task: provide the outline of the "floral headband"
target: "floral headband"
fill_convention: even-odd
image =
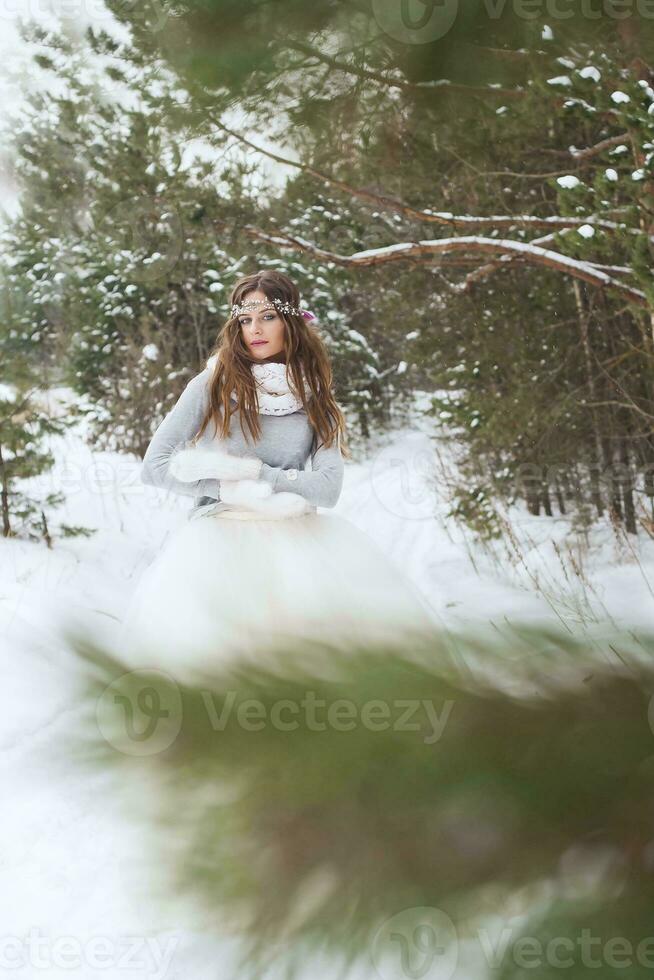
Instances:
[[[251,308],[257,305],[263,305],[267,306],[272,305],[281,312],[303,316],[305,319],[310,320],[316,319],[316,316],[311,311],[300,308],[296,308],[289,303],[281,300],[276,297],[270,300],[253,300],[247,301],[241,304],[234,304],[231,309],[231,316],[235,317],[243,313],[250,312]]]

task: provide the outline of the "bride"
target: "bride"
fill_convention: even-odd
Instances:
[[[332,393],[332,372],[328,354],[309,311],[300,308],[298,287],[287,276],[274,270],[241,277],[231,292],[231,312],[204,370],[192,378],[153,436],[143,460],[141,479],[147,484],[195,498],[187,521],[177,528],[142,576],[122,623],[121,641],[123,653],[152,661],[176,674],[208,669],[234,657],[245,658],[306,639],[339,644],[423,635],[434,625],[426,604],[414,587],[368,535],[342,516],[317,510],[334,508],[340,497],[344,475],[345,421]]]

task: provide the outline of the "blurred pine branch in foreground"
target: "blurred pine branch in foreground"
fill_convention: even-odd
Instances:
[[[460,943],[478,936],[479,924],[497,915],[522,916],[511,942],[524,936],[558,943],[555,961],[541,963],[538,976],[561,976],[561,963],[574,958],[573,976],[613,977],[620,949],[632,948],[632,965],[620,974],[631,979],[649,976],[654,965],[654,928],[654,710],[654,635],[625,634],[622,643],[577,638],[546,626],[522,625],[507,635],[471,629],[467,635],[436,634],[409,648],[335,650],[328,645],[285,651],[263,663],[241,661],[185,684],[151,667],[136,670],[77,631],[67,636],[79,671],[83,726],[65,747],[81,765],[117,773],[122,781],[155,793],[151,856],[168,866],[172,895],[191,894],[219,932],[235,930],[247,945],[241,970],[255,974],[274,956],[282,956],[290,974],[321,950],[353,963],[370,956],[378,929],[403,910],[436,908],[453,921]],[[506,955],[494,964],[493,977],[524,976],[519,955]],[[604,944],[586,955],[578,938],[585,929],[613,943],[609,955]]]

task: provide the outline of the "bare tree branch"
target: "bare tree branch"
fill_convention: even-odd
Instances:
[[[440,224],[452,228],[471,229],[477,227],[510,228],[518,226],[539,229],[574,229],[588,224],[607,231],[625,230],[639,235],[641,230],[627,228],[619,223],[596,218],[592,216],[581,218],[555,216],[543,217],[528,215],[499,215],[483,216],[455,215],[451,213],[415,208],[389,196],[356,187],[322,172],[307,164],[293,160],[278,153],[261,147],[224,124],[221,120],[211,115],[211,120],[217,127],[243,144],[279,163],[293,167],[349,195],[402,214],[411,219]]]
[[[524,98],[526,91],[522,89],[505,88],[498,86],[469,86],[452,82],[446,79],[424,82],[417,82],[413,83],[401,78],[396,78],[368,68],[354,65],[321,51],[313,46],[296,39],[285,38],[283,43],[288,47],[310,56],[315,57],[318,61],[328,65],[333,69],[345,72],[354,76],[378,82],[388,87],[406,91],[417,91],[441,88],[447,91],[473,95],[492,96],[504,99]]]
[[[630,139],[628,132],[607,138],[592,146],[582,149],[578,149],[571,147],[569,151],[576,161],[584,160],[595,156],[603,152],[608,149],[629,141]]]

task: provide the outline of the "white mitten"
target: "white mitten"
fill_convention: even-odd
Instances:
[[[235,481],[246,480],[258,480],[263,462],[259,457],[242,457],[229,454],[223,450],[197,447],[192,447],[176,451],[172,454],[169,465],[169,472],[177,479],[183,482],[191,482],[202,479],[213,478]]]
[[[271,484],[260,480],[245,479],[234,481],[221,481],[220,488],[220,498],[221,502],[248,507],[270,496],[273,492]]]
[[[299,494],[283,491],[272,494],[267,498],[254,501],[249,504],[250,509],[264,517],[272,519],[281,519],[301,516],[313,512],[313,508],[305,498]]]

